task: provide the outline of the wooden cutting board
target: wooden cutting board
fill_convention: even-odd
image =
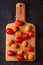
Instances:
[[[30,34],[31,37],[29,38],[28,36],[28,39],[22,40],[23,41],[19,44],[16,44],[15,40],[18,35],[17,33],[17,36],[15,31],[13,34],[9,34],[7,33],[8,31],[7,29],[6,36],[6,61],[35,61],[36,57],[36,44],[35,43],[36,39],[35,41],[36,37],[35,25],[31,23],[27,23],[25,19],[25,7],[26,7],[24,3],[17,3],[16,6],[16,20],[14,23],[10,23],[6,25],[6,29],[11,28],[12,30],[14,26],[18,27],[20,29],[18,30],[24,33],[28,34],[29,31],[33,31],[34,32],[34,36],[32,38],[31,33]],[[22,50],[23,51],[22,56],[23,54],[23,59],[19,60],[17,59],[17,55],[18,50]],[[13,44],[8,44],[12,42],[9,42],[9,40],[13,40],[13,42],[11,43],[13,43],[19,46],[20,47],[15,48],[14,49],[12,45]],[[20,26],[18,26],[16,25],[16,21],[18,20],[19,20],[24,24]],[[9,55],[8,50],[11,50],[17,54],[15,55],[15,53],[12,57],[11,54],[9,57],[8,53]],[[32,50],[28,51],[27,50],[26,51],[27,47],[31,46],[30,47],[32,46],[34,48],[33,52]],[[24,47],[22,47],[22,42],[25,41],[27,42],[27,45]],[[26,27],[24,26],[29,26],[29,29],[31,29],[27,31]],[[27,59],[24,58],[24,55],[26,55]],[[10,33],[12,33],[11,30]],[[25,31],[25,29],[26,29],[26,30]],[[20,36],[20,35],[19,34],[19,36]],[[24,44],[25,46],[25,43]],[[10,53],[11,53],[11,52],[10,51]],[[32,57],[32,55],[33,55],[33,56]]]

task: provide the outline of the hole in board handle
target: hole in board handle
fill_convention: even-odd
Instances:
[[[22,5],[19,6],[22,7]]]

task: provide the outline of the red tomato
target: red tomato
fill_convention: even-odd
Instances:
[[[19,60],[23,60],[23,58],[22,54],[17,54],[17,59]]]
[[[28,37],[26,33],[22,33],[22,35],[21,35],[23,40],[27,39]]]
[[[22,21],[18,20],[17,19],[16,24],[17,26],[21,26],[22,25]]]
[[[12,50],[8,50],[7,52],[8,56],[13,56],[14,52]]]
[[[13,34],[13,30],[11,28],[7,28],[6,31],[7,34]]]
[[[30,37],[34,37],[34,31],[29,31],[28,36]]]
[[[17,42],[15,43],[21,43],[22,42],[22,38],[20,37],[16,37],[15,41]]]
[[[33,52],[33,47],[32,46],[28,46],[27,49],[28,52]]]

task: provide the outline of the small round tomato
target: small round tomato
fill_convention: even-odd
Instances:
[[[7,28],[6,31],[7,34],[13,34],[13,30],[11,28]]]
[[[9,47],[10,45],[11,47],[12,41],[11,39],[7,39],[6,42],[6,43]]]
[[[15,49],[17,48],[17,45],[14,43],[10,46]]]
[[[23,40],[24,40],[28,38],[28,35],[26,33],[22,33],[22,35],[21,35]]]
[[[23,23],[19,20],[17,20],[16,23],[17,26],[21,26],[22,24]]]
[[[21,31],[18,31],[14,34],[17,36],[21,36]]]
[[[17,54],[17,59],[19,60],[23,60],[23,58],[22,54]]]
[[[21,47],[25,48],[27,44],[26,40],[25,42],[24,40],[21,44]]]
[[[28,60],[33,60],[34,59],[34,55],[32,53],[28,55]]]
[[[8,50],[7,52],[8,56],[13,56],[14,52],[12,50]]]
[[[27,49],[28,52],[33,52],[33,47],[32,46],[28,46]]]
[[[27,54],[24,54],[24,58],[26,61],[28,57]]]
[[[23,50],[19,49],[21,50],[18,50],[17,54],[22,54],[23,52]]]
[[[18,36],[17,38],[16,36],[15,42],[17,43],[21,43],[22,42],[22,38]]]
[[[27,33],[30,29],[30,25],[25,25],[25,30]]]
[[[16,27],[18,26],[13,25],[12,28],[14,32],[16,32],[18,28]]]
[[[30,37],[34,37],[34,31],[29,31],[28,36]]]

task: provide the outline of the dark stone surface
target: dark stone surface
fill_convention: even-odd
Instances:
[[[43,65],[43,0],[0,0],[0,65]],[[36,47],[37,53],[37,57],[35,62],[22,62],[24,61],[20,62],[6,62],[5,59],[5,30],[6,24],[13,22],[15,20],[14,16],[16,15],[15,12],[15,6],[17,2],[22,2],[26,3],[27,14],[26,18],[28,22],[31,22],[35,24],[36,26],[37,32],[36,30],[37,35],[36,38],[37,36],[36,41],[36,45],[37,43]]]

